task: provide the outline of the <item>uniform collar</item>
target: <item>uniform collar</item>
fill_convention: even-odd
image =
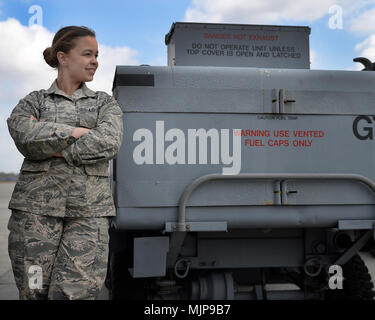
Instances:
[[[85,97],[95,97],[96,93],[87,87],[85,83],[83,82],[79,88],[74,92],[72,96],[67,95],[65,92],[58,88],[56,80],[55,80],[50,87],[50,88],[45,91],[45,94],[49,95],[50,94],[54,94],[63,96],[71,100],[76,100]]]

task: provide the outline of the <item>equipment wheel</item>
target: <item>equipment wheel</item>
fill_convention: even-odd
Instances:
[[[343,283],[343,289],[328,290],[326,293],[326,300],[373,300],[375,295],[373,283],[367,267],[362,259],[359,255],[354,255],[342,268],[344,280]]]

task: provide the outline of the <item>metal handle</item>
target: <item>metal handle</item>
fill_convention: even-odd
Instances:
[[[295,174],[291,173],[279,174],[251,174],[245,173],[243,174],[234,175],[212,174],[205,175],[194,180],[185,190],[180,199],[179,205],[178,220],[176,227],[176,231],[186,231],[186,205],[191,195],[196,188],[207,181],[218,180],[240,180],[244,179],[251,180],[291,180],[289,179],[298,180],[354,180],[366,184],[373,192],[375,195],[375,183],[371,180],[361,175],[355,174]]]

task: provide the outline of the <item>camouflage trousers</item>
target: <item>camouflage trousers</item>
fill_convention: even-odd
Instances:
[[[9,232],[8,249],[14,276],[21,300],[30,299],[48,299],[52,300],[61,299],[94,299],[102,287],[106,276],[108,253],[108,217],[92,218],[65,218],[37,215],[13,209],[8,225]]]

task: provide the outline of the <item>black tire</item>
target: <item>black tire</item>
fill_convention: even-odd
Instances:
[[[371,250],[370,249],[370,253],[374,258],[375,256],[375,248]]]
[[[373,283],[367,267],[362,259],[359,255],[354,255],[342,268],[344,280],[343,283],[343,289],[329,290],[326,293],[326,300],[373,300],[375,295]]]

